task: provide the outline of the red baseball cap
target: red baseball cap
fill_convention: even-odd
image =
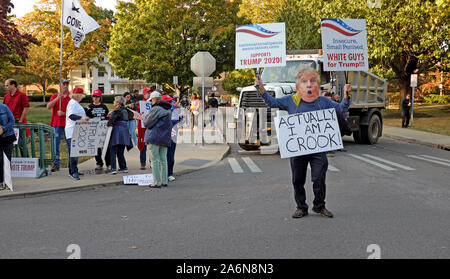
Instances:
[[[143,90],[143,94],[144,94],[151,91],[151,89],[147,87],[146,86]]]
[[[165,101],[172,101],[173,99],[173,98],[166,94],[162,96],[162,100]]]
[[[101,90],[94,90],[92,95],[94,96],[98,96],[101,97],[102,95],[102,94]]]
[[[72,92],[74,94],[83,94],[84,92],[82,88],[74,88]]]

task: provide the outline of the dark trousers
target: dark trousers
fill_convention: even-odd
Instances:
[[[306,203],[306,194],[304,186],[306,179],[308,162],[311,165],[311,176],[313,184],[314,199],[313,202],[314,207],[320,209],[325,207],[326,186],[325,182],[326,178],[326,172],[328,167],[328,163],[326,153],[317,153],[319,154],[314,154],[295,157],[290,158],[292,177],[292,184],[293,182],[295,200],[297,205],[297,209],[307,210],[308,206]]]
[[[63,134],[65,138],[65,127],[54,127],[56,136],[55,138],[56,150],[56,159],[54,162],[54,164],[60,166],[60,143],[63,136]]]
[[[18,145],[21,156],[22,157],[28,157],[28,154],[27,149],[26,151],[24,147],[27,143],[27,138],[22,136],[22,131],[20,131],[19,134]],[[15,120],[15,123],[19,124],[19,121],[17,120]],[[26,132],[25,133],[26,135]]]
[[[147,144],[145,144],[142,150],[141,152],[140,150],[140,162],[142,166],[145,166],[146,164],[146,160],[147,148]],[[151,163],[150,161],[149,159],[149,163]]]
[[[172,176],[173,174],[174,161],[174,157],[176,149],[176,143],[172,141],[171,144],[171,145],[168,149],[167,155],[168,169],[168,176]]]
[[[1,143],[0,146],[0,183],[3,183],[4,181],[4,167],[3,154],[4,152],[9,161],[11,161],[13,147],[13,143]]]
[[[102,150],[102,148],[98,148],[98,152],[96,156],[95,155],[96,165],[103,167]],[[107,167],[111,165],[110,161],[111,161],[110,153],[110,149],[108,148],[106,152],[105,159],[105,163]]]
[[[78,174],[78,170],[77,166],[78,162],[78,157],[70,157],[71,147],[71,137],[70,139],[66,139],[66,142],[68,146],[69,160],[68,164],[69,172],[70,175]]]
[[[402,127],[407,127],[409,126],[409,122],[411,117],[410,111],[408,109],[407,111],[403,111],[402,114]]]
[[[117,145],[111,146],[110,151],[111,169],[113,170],[117,170],[116,165],[116,157],[117,157],[120,170],[121,169],[127,169],[126,161],[124,155],[125,145],[121,144]]]

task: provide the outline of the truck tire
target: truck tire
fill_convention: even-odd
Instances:
[[[249,144],[239,143],[239,146],[243,149],[247,151],[258,150],[260,148],[260,144]]]
[[[371,117],[367,126],[361,126],[361,133],[363,142],[369,144],[375,144],[379,141],[378,140],[381,135],[382,128],[381,125],[381,121],[378,115],[374,113]]]

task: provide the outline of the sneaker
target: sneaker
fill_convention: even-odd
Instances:
[[[51,168],[51,172],[55,172],[60,170],[60,166],[59,165],[55,165],[55,163]]]
[[[174,176],[169,176],[168,179],[169,182],[175,181],[176,180]]]
[[[307,210],[297,209],[292,216],[292,218],[301,218],[308,215],[308,211]]]
[[[128,173],[128,169],[119,169],[119,172]]]
[[[109,174],[114,175],[118,173],[117,170],[111,170],[111,173]]]
[[[318,213],[325,217],[329,218],[333,218],[334,215],[328,210],[324,207],[320,209],[315,207],[313,207],[312,210],[316,213]]]
[[[69,174],[69,177],[73,178],[75,180],[80,180],[79,174],[77,173],[73,173],[75,174]]]

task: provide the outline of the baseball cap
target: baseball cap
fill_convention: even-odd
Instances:
[[[74,88],[72,92],[74,94],[83,94],[84,92],[82,88]]]
[[[101,97],[102,95],[102,94],[101,90],[94,90],[92,95],[94,96],[98,96]]]
[[[172,101],[173,99],[173,98],[166,94],[162,96],[162,100],[167,101]]]
[[[153,91],[150,96],[150,100],[152,100],[154,98],[161,98],[161,94],[157,91]]]
[[[147,93],[147,92],[151,91],[151,89],[147,87],[146,86],[143,90],[143,94]]]

